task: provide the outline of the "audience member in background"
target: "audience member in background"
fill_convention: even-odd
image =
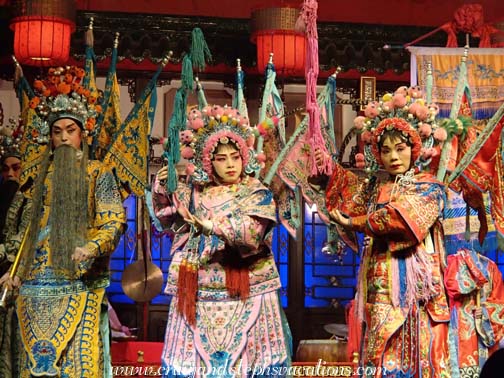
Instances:
[[[21,170],[21,156],[14,138],[0,135],[0,163],[1,167],[0,196],[0,277],[7,274],[18,253],[20,244],[30,220],[31,204],[19,189],[19,181]],[[14,305],[16,293],[10,293],[7,297],[6,306],[0,313],[0,378],[14,378],[19,376],[19,359],[21,344],[18,322]]]

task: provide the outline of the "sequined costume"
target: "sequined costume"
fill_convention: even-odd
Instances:
[[[441,220],[445,203],[444,186],[428,173],[398,175],[396,181],[376,184],[370,188],[352,173],[336,165],[326,193],[327,210],[337,209],[351,218],[351,230],[364,233],[366,237],[359,276],[357,293],[354,306],[363,331],[360,350],[362,366],[374,368],[379,370],[364,370],[374,377],[450,377],[448,341],[448,323],[450,315],[443,283],[443,268],[445,261]]]
[[[0,236],[0,278],[8,271],[18,252],[20,244],[30,219],[30,215],[31,203],[19,190],[14,197],[7,213],[5,225]],[[2,352],[0,355],[0,377],[4,378],[19,377],[19,358],[20,340],[17,317],[15,313],[14,302],[15,296],[9,296],[7,307],[5,312],[0,313],[0,349]]]
[[[33,215],[40,217],[40,229],[36,247],[35,262],[24,261],[20,269],[20,274],[24,277],[17,301],[17,311],[19,319],[24,351],[21,355],[21,377],[42,376],[69,377],[67,378],[86,377],[94,378],[103,376],[103,357],[100,323],[106,311],[102,306],[105,290],[109,282],[109,257],[117,244],[125,222],[125,216],[119,192],[114,177],[104,165],[97,161],[89,161],[87,168],[89,186],[88,197],[88,231],[86,248],[93,253],[94,259],[80,264],[77,277],[52,264],[52,252],[49,247],[49,217],[51,210],[51,199],[53,168],[52,162],[44,182],[44,191],[42,213]]]
[[[282,376],[280,369],[290,364],[289,331],[284,319],[277,291],[280,287],[280,280],[271,251],[271,228],[276,220],[275,205],[271,192],[256,179],[247,176],[238,183],[230,185],[219,185],[213,184],[189,186],[179,181],[176,194],[167,195],[164,186],[156,180],[153,189],[153,200],[155,213],[163,225],[175,232],[172,248],[172,258],[165,293],[174,296],[170,306],[163,356],[163,364],[166,376],[202,376],[202,372],[219,377],[216,369],[221,369],[221,377],[234,370],[239,377],[255,370],[255,375]],[[195,304],[196,318],[195,324],[190,325],[178,309],[178,305],[187,291],[192,289],[187,286],[181,287],[180,271],[191,262],[197,265],[197,296]],[[194,232],[177,213],[177,207],[181,204],[192,211],[196,216],[214,221],[211,235]],[[238,298],[243,283],[248,286],[249,295],[245,298]]]

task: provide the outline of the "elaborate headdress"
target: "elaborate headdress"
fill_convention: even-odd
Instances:
[[[0,162],[9,157],[16,157],[21,159],[20,144],[23,130],[22,123],[13,118],[8,119],[8,124],[3,125],[3,122],[0,122]]]
[[[89,135],[93,133],[96,122],[96,118],[101,111],[101,105],[97,104],[98,98],[98,93],[84,87],[81,83],[85,75],[84,69],[73,66],[50,68],[46,79],[40,80],[35,80],[34,85],[35,96],[30,101],[30,107],[36,111],[41,121],[39,127],[40,135],[38,136],[40,144],[48,141],[47,134],[52,124],[57,120],[63,118],[69,118],[77,121],[80,127]]]
[[[395,129],[408,141],[412,148],[412,163],[420,170],[429,167],[433,157],[439,154],[438,144],[445,141],[451,135],[463,135],[470,124],[470,119],[460,118],[452,120],[448,119],[436,119],[439,109],[436,104],[427,104],[420,87],[408,87],[402,86],[393,93],[386,93],[380,101],[370,101],[364,111],[364,116],[355,117],[354,124],[364,143],[364,154],[356,154],[356,161],[359,168],[365,168],[367,172],[371,174],[375,172],[381,163],[380,153],[378,146],[384,133]]]
[[[205,106],[201,111],[194,109],[189,112],[187,122],[187,129],[181,132],[180,138],[181,144],[181,156],[189,161],[186,171],[193,181],[202,184],[207,183],[213,180],[212,160],[214,151],[219,143],[228,144],[231,140],[238,148],[243,161],[244,173],[250,174],[256,171],[259,165],[253,148],[255,138],[247,117],[239,114],[238,110],[227,106],[223,107],[215,105],[216,106]]]

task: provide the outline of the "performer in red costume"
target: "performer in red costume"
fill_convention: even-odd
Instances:
[[[356,297],[351,315],[354,320],[349,326],[357,331],[360,346],[361,362],[365,375],[376,377],[398,376],[405,377],[449,377],[451,370],[448,340],[448,325],[450,314],[443,282],[443,268],[445,264],[445,255],[442,220],[445,203],[445,187],[428,170],[429,157],[418,128],[428,128],[431,139],[434,114],[424,118],[425,125],[405,107],[367,112],[367,118],[359,117],[355,124],[362,122],[363,138],[367,143],[364,157],[360,156],[358,160],[367,162],[367,172],[371,174],[381,165],[389,176],[380,181],[374,174],[364,179],[336,164],[326,192],[326,204],[331,217],[338,225],[341,235],[351,237],[354,231],[365,235]]]

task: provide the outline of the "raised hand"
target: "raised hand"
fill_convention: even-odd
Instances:
[[[86,261],[92,258],[92,254],[91,253],[87,248],[83,247],[76,247],[71,257],[73,261],[77,262],[78,263],[85,261]]]
[[[183,217],[186,222],[190,224],[195,228],[197,232],[201,232],[206,235],[210,235],[213,229],[213,222],[210,220],[203,220],[192,214],[184,207],[183,208],[183,212],[185,216],[180,213],[182,212],[179,212]]]
[[[19,277],[15,275],[12,279],[10,276],[10,272],[6,272],[0,279],[0,287],[5,287],[9,290],[13,290],[13,288],[16,288],[20,286],[21,282]]]
[[[166,181],[168,176],[168,166],[163,166],[163,167],[159,169],[156,175],[157,179],[160,181]]]
[[[327,155],[326,157],[327,154],[319,148],[317,148],[314,153],[315,157],[315,162],[316,160],[317,167],[321,167],[326,159]]]
[[[330,217],[337,223],[345,227],[350,227],[351,225],[351,219],[345,216],[337,209],[334,209],[329,212]]]

